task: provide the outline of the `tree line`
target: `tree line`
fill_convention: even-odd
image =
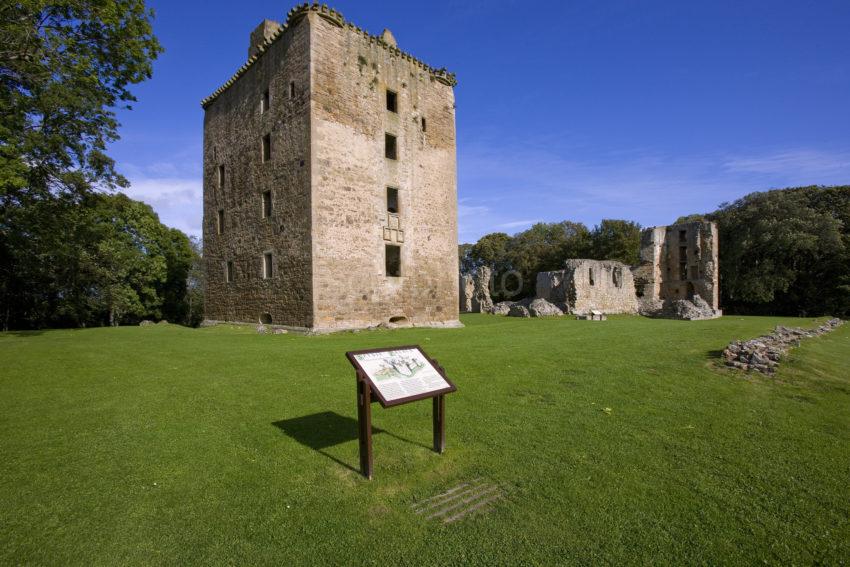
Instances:
[[[143,319],[165,320],[190,325],[200,324],[203,311],[203,275],[200,263],[200,243],[178,230],[163,225],[150,206],[121,194],[93,194],[77,199],[47,199],[4,209],[3,237],[0,241],[0,319],[3,329],[22,329],[48,327],[79,327],[135,323]]]
[[[680,217],[676,223],[705,219],[717,222],[720,238],[719,262],[721,305],[727,313],[805,316],[830,315],[845,317],[850,315],[850,186],[811,186],[752,193],[732,203],[724,203],[714,212]],[[513,271],[519,273],[522,283],[520,295],[533,295],[537,272],[561,269],[567,258],[583,258],[618,261],[634,266],[639,262],[640,224],[627,220],[604,220],[592,229],[577,222],[538,223],[512,236],[499,232],[485,235],[474,244],[459,245],[460,272],[469,274],[484,265],[492,268],[498,277]],[[496,299],[508,299],[497,287]]]
[[[70,0],[54,3],[32,0],[3,3],[0,9],[0,325],[3,329],[131,323],[146,317],[195,324],[201,315],[200,295],[199,245],[177,230],[163,226],[150,207],[115,191],[129,186],[106,152],[107,144],[118,139],[117,108],[129,109],[135,100],[129,87],[151,77],[152,63],[162,49],[152,31],[152,14],[141,0]]]

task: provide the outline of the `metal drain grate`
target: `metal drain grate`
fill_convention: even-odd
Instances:
[[[470,514],[486,511],[492,503],[504,497],[505,493],[500,486],[478,478],[460,484],[440,494],[413,504],[410,509],[416,514],[424,516],[428,519],[441,521],[445,523],[452,523]]]

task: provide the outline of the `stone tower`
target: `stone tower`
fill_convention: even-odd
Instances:
[[[638,297],[643,301],[650,302],[691,299],[698,294],[713,310],[719,310],[719,290],[718,231],[716,223],[708,221],[697,221],[673,225],[648,228],[641,233],[640,265],[633,270]]]
[[[266,20],[250,35],[249,60],[221,87],[204,101],[204,257],[206,269],[206,315],[209,320],[262,323],[320,331],[359,328],[388,323],[430,326],[458,326],[457,210],[454,75],[427,65],[399,49],[390,31],[376,37],[346,21],[340,13],[325,6],[303,4],[290,11],[284,24]]]

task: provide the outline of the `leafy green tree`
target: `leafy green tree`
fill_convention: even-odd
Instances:
[[[467,243],[458,244],[458,252],[459,270],[462,275],[470,274],[475,268],[474,262],[470,255],[473,244]]]
[[[526,230],[517,234],[506,244],[505,251],[508,266],[522,275],[522,293],[526,295],[534,294],[537,272],[561,269],[566,259],[584,256],[588,247],[590,233],[585,225],[568,221],[555,223],[538,223]]]
[[[593,229],[591,235],[592,245],[591,257],[598,260],[614,260],[630,265],[635,265],[639,262],[641,226],[637,223],[627,220],[605,219]]]
[[[720,258],[721,292],[724,306],[729,312],[804,315],[832,314],[845,317],[850,310],[850,195],[850,186],[837,187],[809,187],[754,193],[725,206],[708,216],[718,223],[720,238]]]
[[[190,326],[196,327],[203,321],[204,313],[205,273],[202,255],[202,242],[197,238],[193,237],[189,239],[192,252],[192,262],[188,273],[186,287],[187,317],[185,323]]]
[[[488,234],[482,237],[476,244],[472,246],[469,252],[469,256],[473,267],[487,266],[495,270],[506,267],[504,265],[506,258],[506,248],[511,239],[506,233],[498,232]]]
[[[0,5],[0,173],[3,207],[33,198],[45,198],[68,192],[79,197],[94,187],[111,188],[127,185],[126,180],[115,171],[114,162],[105,153],[107,143],[118,138],[115,107],[129,107],[135,99],[128,89],[132,85],[150,77],[153,61],[162,50],[150,27],[152,15],[141,0],[68,0],[50,3],[40,0],[20,0]]]
[[[126,318],[137,319],[145,315],[161,319],[164,296],[162,292],[167,283],[170,229],[162,225],[150,206],[120,194],[99,197],[95,214],[95,229],[99,237],[93,249],[91,268],[93,279],[92,300],[100,311],[108,314],[109,325],[116,325]]]
[[[115,109],[128,107],[135,100],[128,88],[150,76],[153,61],[162,49],[152,33],[151,14],[142,0],[66,0],[50,3],[38,0],[22,0],[0,3],[0,302],[3,327],[90,324],[94,318],[90,279],[99,254],[101,262],[119,253],[103,244],[96,218],[97,201],[92,193],[128,185],[106,153],[106,145],[119,137]],[[135,310],[133,298],[114,290],[115,303]]]

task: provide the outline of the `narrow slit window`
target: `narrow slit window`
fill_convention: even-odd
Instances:
[[[263,255],[263,278],[268,279],[273,277],[273,254],[270,252],[268,252]]]
[[[218,184],[219,188],[223,188],[225,183],[225,166],[223,165],[219,165],[218,168]]]
[[[389,187],[387,189],[387,213],[398,214],[399,212],[399,202],[398,189]]]
[[[231,284],[234,280],[234,261],[226,261],[226,282]]]
[[[398,112],[398,108],[397,93],[388,89],[386,92],[386,109],[391,112],[396,113]]]
[[[270,96],[269,89],[266,89],[262,96],[260,108],[262,114],[268,111],[270,106]]]
[[[225,213],[223,209],[219,209],[217,212],[216,225],[216,230],[217,234],[221,234],[224,232],[225,220]]]
[[[289,85],[289,95],[290,99],[291,99],[295,98],[296,94],[296,86],[294,81],[291,81]]]
[[[401,250],[400,246],[392,245],[385,245],[385,255],[386,273],[387,277],[401,277],[401,256],[400,252]]]
[[[423,117],[421,119],[421,128],[422,132],[426,132],[427,130],[427,124],[426,119],[427,118]]]
[[[588,272],[589,284],[590,286],[594,286],[595,284],[593,270],[592,268],[588,268]]]
[[[262,218],[267,218],[271,217],[272,213],[272,198],[271,191],[266,191],[262,193]]]
[[[396,160],[397,158],[397,137],[391,134],[387,133],[385,135],[385,158]]]
[[[270,134],[266,134],[262,139],[262,161],[266,162],[270,161],[271,157],[271,138]]]

